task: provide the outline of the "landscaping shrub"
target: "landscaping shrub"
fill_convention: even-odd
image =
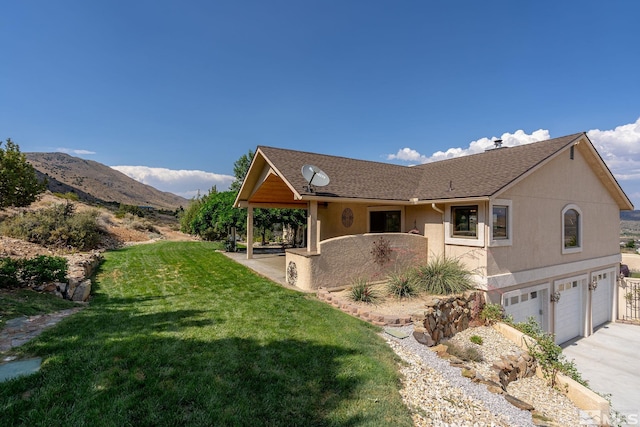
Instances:
[[[563,353],[562,348],[555,343],[554,335],[544,332],[540,326],[532,316],[526,322],[512,323],[510,324],[520,331],[531,337],[536,341],[535,345],[529,347],[529,354],[536,359],[541,369],[546,380],[550,383],[551,387],[555,387],[556,383],[556,374],[560,372],[566,375],[584,386],[588,386],[587,382],[582,378],[573,361],[569,361]]]
[[[437,256],[430,259],[427,264],[416,268],[413,279],[416,286],[430,294],[441,295],[455,294],[474,289],[470,277],[472,273],[464,267],[459,259],[442,256]]]
[[[378,294],[365,279],[357,279],[354,283],[350,291],[350,299],[354,301],[358,301],[368,303],[372,303],[376,302],[379,298]]]
[[[504,308],[499,304],[489,303],[485,305],[480,313],[480,318],[486,325],[491,325],[503,320],[504,316]]]
[[[53,282],[65,282],[68,269],[68,263],[67,259],[60,257],[42,255],[29,259],[21,260],[19,272],[19,277],[22,282],[29,284],[35,284]]]
[[[0,288],[14,287],[19,285],[18,274],[18,262],[10,258],[0,258]]]
[[[405,273],[406,274],[392,273],[388,278],[387,288],[386,289],[389,295],[393,296],[400,299],[404,297],[405,298],[409,298],[416,295],[417,293],[411,279],[410,275]]]
[[[26,212],[20,215],[9,218],[0,225],[0,233],[8,236],[51,247],[70,248],[81,250],[95,249],[100,241],[103,230],[98,224],[97,218],[99,213],[95,210],[76,213],[73,204],[57,204],[50,207],[33,212]]]
[[[65,282],[68,269],[68,262],[65,258],[52,256],[41,255],[30,259],[20,259],[16,260],[9,258],[0,258],[0,287],[13,287],[34,285],[51,282]]]

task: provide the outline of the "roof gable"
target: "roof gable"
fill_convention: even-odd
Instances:
[[[280,203],[298,203],[303,200],[316,199],[332,199],[373,200],[383,203],[410,203],[493,197],[521,180],[564,151],[583,141],[588,147],[585,151],[591,153],[589,162],[594,172],[613,195],[622,210],[634,208],[584,132],[530,144],[493,149],[480,153],[411,167],[263,146],[258,147],[246,178],[236,200],[236,206],[241,202],[266,203],[274,198],[287,197]],[[301,169],[304,164],[312,164],[322,169],[331,179],[327,186],[317,188],[314,194],[305,190],[307,183],[302,175]],[[272,194],[278,188],[278,195]]]

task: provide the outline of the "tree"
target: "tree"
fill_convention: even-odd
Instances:
[[[19,146],[8,138],[6,141],[5,148],[2,148],[2,143],[0,140],[0,209],[11,206],[21,207],[27,206],[37,199],[38,195],[46,190],[46,183],[39,183],[35,171],[31,164],[27,162],[25,155],[20,152]]]
[[[192,219],[191,226],[192,233],[200,236],[206,240],[219,240],[226,239],[229,234],[232,226],[242,229],[245,221],[245,216],[242,209],[234,209],[233,204],[235,200],[236,193],[231,191],[217,193],[209,194],[202,199],[199,211]]]
[[[235,180],[230,186],[229,190],[231,191],[238,192],[240,189],[248,171],[254,155],[254,151],[249,150],[247,154],[241,156],[234,164],[234,172]]]

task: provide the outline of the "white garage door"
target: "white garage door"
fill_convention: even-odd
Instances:
[[[583,321],[584,317],[583,302],[583,290],[586,286],[587,278],[579,278],[560,281],[555,283],[555,289],[560,295],[560,299],[555,304],[555,339],[556,343],[560,344],[583,334]]]
[[[613,293],[613,281],[615,277],[614,272],[610,270],[610,272],[599,273],[593,277],[597,282],[597,286],[595,290],[592,291],[592,320],[594,328],[603,324],[611,320],[611,316]]]
[[[521,290],[511,291],[504,294],[502,298],[502,304],[505,310],[505,314],[510,315],[514,322],[525,322],[532,316],[545,331],[547,327],[546,316],[547,308],[545,304],[548,298],[548,284],[545,285],[527,288]]]

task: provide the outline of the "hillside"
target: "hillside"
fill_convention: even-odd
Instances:
[[[75,192],[81,200],[93,203],[122,203],[137,206],[152,206],[156,208],[173,210],[179,207],[188,204],[187,200],[172,193],[160,191],[150,186],[139,182],[118,171],[100,163],[71,156],[64,153],[25,153],[27,159],[35,168],[39,176],[47,176],[49,191],[60,193]]]

